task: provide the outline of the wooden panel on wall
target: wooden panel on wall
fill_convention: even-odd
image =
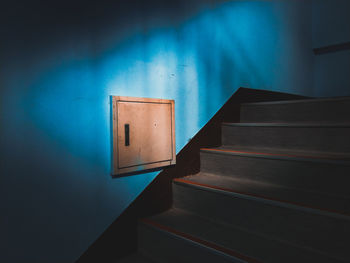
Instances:
[[[176,163],[175,142],[174,105],[173,100],[112,96],[113,114],[113,175],[138,172],[172,165]]]

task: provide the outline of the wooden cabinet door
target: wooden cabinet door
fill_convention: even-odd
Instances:
[[[174,101],[170,100],[152,99],[125,97],[113,97],[113,160],[114,174],[118,174],[142,171],[175,164],[175,159],[174,110]]]

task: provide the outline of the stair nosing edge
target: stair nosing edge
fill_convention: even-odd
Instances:
[[[223,121],[222,126],[239,127],[272,127],[293,128],[350,128],[350,123],[346,122],[340,123],[331,123],[309,122],[235,122],[224,122]]]
[[[350,214],[349,214],[334,210],[329,210],[321,208],[308,206],[303,204],[270,198],[265,196],[243,192],[235,191],[221,187],[214,186],[182,179],[181,178],[172,179],[174,183],[182,185],[189,187],[193,187],[199,189],[227,195],[242,198],[248,200],[256,201],[275,206],[286,208],[290,208],[294,210],[297,210],[309,213],[341,219],[350,220]]]
[[[313,102],[320,103],[325,102],[340,101],[345,100],[343,101],[350,100],[350,96],[340,96],[342,97],[337,97],[319,98],[315,98],[299,99],[285,100],[271,101],[251,102],[241,103],[240,105],[246,106],[255,105],[270,105],[287,104],[306,103]]]
[[[217,245],[209,241],[204,240],[185,233],[181,231],[176,230],[172,228],[161,224],[149,219],[144,218],[139,220],[145,224],[149,225],[163,232],[167,233],[171,235],[176,236],[196,244],[200,246],[205,247],[215,252],[231,258],[233,258],[242,262],[243,263],[245,262],[250,263],[262,263],[262,262],[248,256],[242,254],[231,249],[223,247],[224,246]]]
[[[325,158],[318,156],[311,156],[299,155],[301,156],[295,155],[283,154],[271,153],[257,152],[241,151],[231,150],[207,148],[201,148],[200,150],[201,152],[221,154],[226,155],[239,156],[255,158],[259,158],[277,160],[298,161],[307,162],[328,163],[340,165],[349,166],[350,165],[350,161],[340,160],[329,158]]]

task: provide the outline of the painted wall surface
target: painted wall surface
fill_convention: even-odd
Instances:
[[[312,31],[313,33],[312,40],[314,48],[335,44],[342,43],[350,41],[350,21],[349,23],[350,2],[347,0],[313,0],[312,15],[313,27]]]
[[[350,1],[346,0],[313,0],[312,15],[312,42],[313,48],[317,48],[342,43],[350,42]],[[316,56],[315,55],[314,68],[314,96],[350,96],[350,50]]]
[[[311,5],[302,1],[155,1],[116,1],[112,4],[105,1],[62,1],[37,2],[31,1],[14,1],[0,10],[0,133],[1,156],[0,187],[0,262],[74,262],[123,211],[158,174],[151,173],[113,179],[110,175],[111,159],[110,109],[109,96],[113,95],[175,99],[176,145],[177,153],[186,144],[240,86],[272,90],[312,96],[312,72]]]

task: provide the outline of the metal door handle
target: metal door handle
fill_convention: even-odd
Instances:
[[[125,146],[129,146],[130,144],[130,135],[129,137],[130,129],[129,124],[125,124]]]

